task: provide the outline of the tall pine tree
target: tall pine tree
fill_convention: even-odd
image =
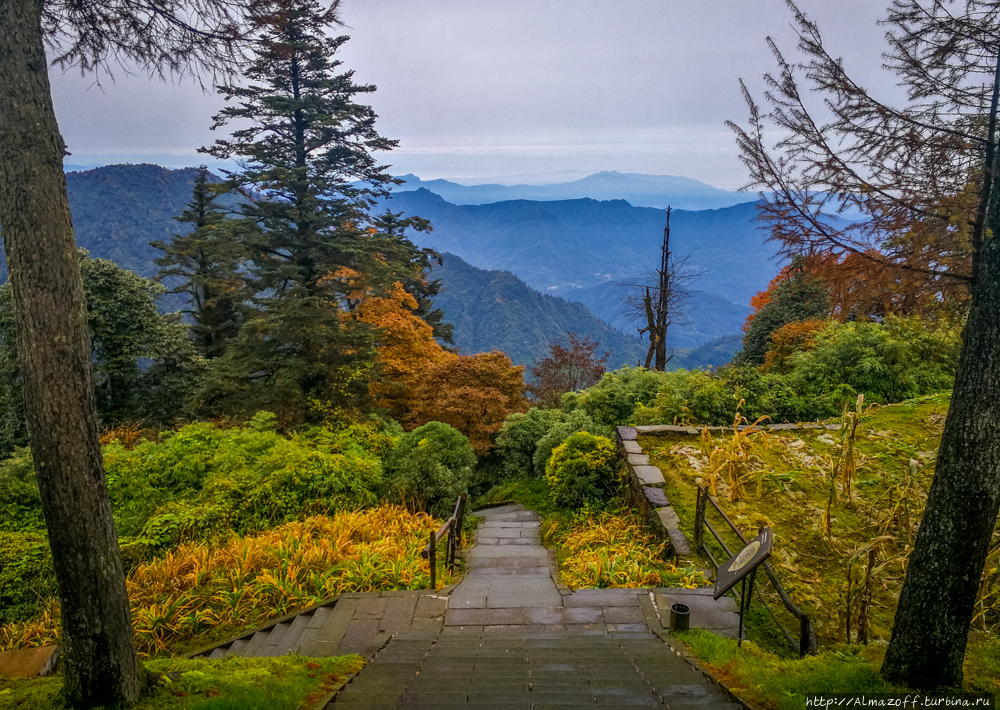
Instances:
[[[228,104],[215,118],[215,129],[235,121],[239,128],[204,151],[222,159],[240,158],[241,170],[228,174],[228,185],[247,199],[240,209],[247,224],[248,282],[255,308],[226,356],[218,364],[206,395],[208,405],[239,412],[269,406],[290,421],[303,419],[311,409],[327,412],[355,408],[367,394],[367,382],[373,375],[372,326],[359,320],[353,312],[362,297],[388,289],[395,282],[414,284],[430,258],[402,237],[401,230],[389,233],[369,217],[369,209],[397,183],[373,157],[374,152],[391,150],[398,143],[380,136],[375,127],[376,113],[355,99],[376,89],[372,85],[359,85],[334,56],[349,37],[328,37],[324,31],[335,21],[334,8],[325,9],[315,0],[273,0],[258,19],[255,59],[246,67],[244,83],[219,87]],[[422,228],[426,224],[412,220],[405,226]]]
[[[221,187],[209,183],[209,173],[204,165],[198,169],[192,192],[192,199],[187,208],[176,220],[192,226],[192,232],[176,236],[169,242],[155,241],[150,244],[165,253],[155,261],[161,267],[157,279],[168,284],[167,294],[185,294],[188,298],[187,312],[194,321],[191,328],[195,346],[203,356],[210,359],[218,357],[223,353],[227,343],[238,331],[242,304],[245,298],[245,291],[239,271],[244,249],[235,235],[239,225],[238,221],[226,219],[226,213],[215,204]]]

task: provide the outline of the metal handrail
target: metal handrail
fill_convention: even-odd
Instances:
[[[447,543],[444,562],[451,573],[455,572],[457,552],[461,545],[464,522],[467,494],[463,493],[458,498],[452,516],[445,521],[438,530],[429,532],[429,541],[421,552],[421,558],[429,560],[430,568],[430,589],[436,589],[437,560],[437,547],[441,539],[447,536]]]
[[[797,646],[801,656],[814,655],[817,650],[816,635],[809,616],[793,603],[774,573],[769,563],[765,561],[762,566],[783,605],[800,623],[800,635],[797,645],[789,630],[782,624],[763,598],[758,587],[757,592],[759,598],[792,647]],[[694,538],[696,547],[706,554],[717,570],[720,565],[705,543],[704,530],[706,527],[727,555],[732,556],[732,552],[719,533],[706,518],[706,504],[710,503],[745,546],[749,542],[733,522],[703,486],[699,485],[696,505]]]

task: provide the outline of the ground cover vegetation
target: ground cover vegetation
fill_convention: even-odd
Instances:
[[[758,429],[721,435],[640,437],[640,443],[667,478],[665,490],[686,531],[693,536],[697,485],[707,488],[747,538],[763,526],[774,526],[777,542],[771,563],[791,599],[811,616],[826,659],[836,667],[840,659],[864,665],[855,670],[875,679],[890,636],[901,587],[924,512],[949,401],[946,392],[883,407],[862,406],[842,413],[839,429],[774,432]],[[1000,622],[1000,528],[996,528],[978,590],[966,664],[965,689],[996,691],[995,638]],[[755,663],[788,655],[788,648],[768,616],[759,609],[750,616],[750,634],[760,647],[759,659],[740,660],[727,651],[727,659],[746,682]],[[797,629],[769,586],[760,591],[787,628]],[[706,538],[716,557],[726,555],[707,533]],[[734,534],[722,535],[733,550],[741,544]],[[804,674],[803,683],[818,681],[811,669]],[[823,671],[832,679],[840,673],[828,666]],[[878,652],[860,651],[862,646],[877,646]]]
[[[913,548],[883,667],[887,680],[924,687],[960,684],[969,626],[975,614],[981,569],[986,568],[1000,504],[1000,480],[996,475],[1000,441],[994,429],[980,424],[996,418],[998,381],[995,363],[1000,340],[1000,248],[997,243],[1000,191],[996,188],[1000,99],[1000,14],[995,3],[894,0],[882,20],[887,45],[882,68],[892,72],[907,98],[894,107],[863,87],[825,43],[819,26],[789,1],[798,40],[796,59],[789,59],[772,39],[767,40],[778,65],[776,73],[765,75],[767,109],[760,108],[748,86],[742,85],[750,116],[745,127],[731,122],[753,188],[761,189],[761,216],[785,255],[802,259],[829,289],[840,319],[916,315],[942,322],[967,312],[952,396],[927,505]],[[843,219],[844,210],[857,210],[863,219]]]
[[[233,710],[301,710],[306,703],[319,702],[348,676],[360,670],[365,662],[357,656],[316,659],[291,656],[272,658],[244,658],[234,657],[213,661],[205,659],[159,659],[148,662],[146,666],[155,683],[133,707],[137,710]],[[44,678],[28,680],[11,680],[0,677],[0,700],[12,707],[42,708],[60,710],[73,707],[65,703],[59,677],[49,676]]]

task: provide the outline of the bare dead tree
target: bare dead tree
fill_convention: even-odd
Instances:
[[[755,189],[761,189],[761,216],[785,255],[835,257],[849,253],[889,269],[921,275],[943,298],[959,286],[969,289],[971,301],[952,398],[926,506],[903,585],[882,672],[890,682],[913,687],[958,686],[977,592],[1000,505],[1000,430],[992,424],[1000,414],[1000,243],[994,236],[1000,229],[1000,190],[996,190],[998,107],[1000,96],[1000,3],[995,0],[893,0],[884,21],[888,46],[884,67],[896,74],[908,94],[906,106],[894,107],[880,100],[850,77],[841,61],[827,51],[818,28],[789,0],[804,61],[788,62],[771,38],[767,41],[778,63],[778,73],[765,76],[766,116],[741,81],[751,118],[746,129],[730,122]],[[858,209],[867,219],[849,224],[835,218],[848,208]],[[764,133],[769,124],[782,136],[771,146]],[[807,98],[820,95],[818,106]]]
[[[640,335],[648,334],[649,346],[644,365],[647,369],[652,365],[656,370],[663,371],[673,355],[667,356],[667,331],[675,322],[680,326],[688,323],[684,309],[690,293],[687,287],[698,274],[691,273],[687,268],[688,256],[676,257],[670,248],[670,221],[671,207],[666,209],[666,220],[661,247],[661,261],[659,267],[648,274],[645,283],[623,283],[631,290],[623,299],[627,309],[627,313],[645,322],[645,327],[637,329]]]
[[[98,433],[85,305],[62,164],[66,151],[53,108],[45,47],[49,46],[59,67],[78,67],[84,73],[121,67],[126,71],[143,71],[152,76],[185,75],[210,78],[236,70],[260,13],[268,8],[263,0],[0,0],[0,199],[0,217],[14,300],[18,351],[29,437],[60,598],[65,699],[74,707],[119,707],[138,698],[144,675],[136,657],[125,578],[108,493]]]

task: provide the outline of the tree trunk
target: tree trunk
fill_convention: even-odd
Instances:
[[[52,104],[41,26],[42,0],[0,0],[0,195],[0,217],[14,299],[19,358],[29,437],[60,595],[65,696],[73,706],[119,706],[139,697],[142,668],[137,663],[123,568],[109,500],[98,435],[85,304],[62,167],[64,148]]]
[[[977,593],[1000,503],[1000,310],[1000,238],[994,237],[985,241],[981,254],[979,276],[975,285],[950,407],[937,460],[937,466],[901,593],[891,639],[881,671],[889,681],[919,688],[961,685],[963,660]]]

